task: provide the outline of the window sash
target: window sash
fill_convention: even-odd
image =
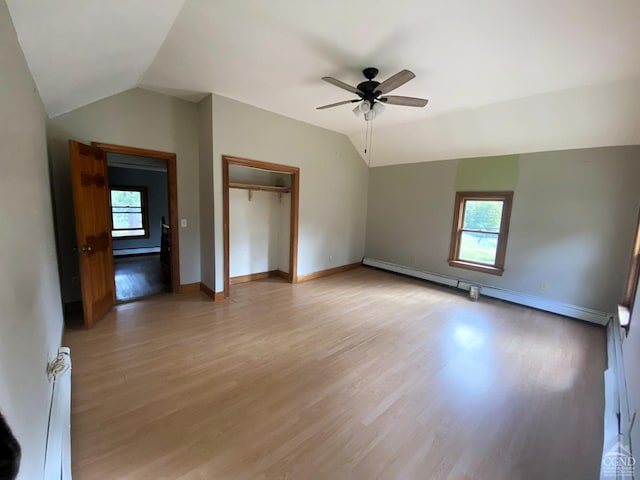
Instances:
[[[482,265],[486,265],[494,267],[496,266],[497,257],[498,253],[498,249],[500,245],[500,234],[497,232],[492,232],[471,230],[467,230],[461,229],[459,232],[457,260],[464,262],[475,263]],[[479,233],[483,235],[488,235],[492,236],[496,238],[496,245],[495,249],[492,249],[493,259],[491,262],[487,261],[475,260],[467,258],[462,258],[462,251],[463,233]]]

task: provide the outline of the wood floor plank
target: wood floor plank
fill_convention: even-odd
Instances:
[[[368,268],[359,269],[292,286],[276,278],[232,286],[230,300],[215,304],[200,293],[159,295],[143,301],[120,305],[90,331],[67,328],[64,340],[73,353],[72,456],[74,479],[445,479],[449,480],[588,479],[598,477],[604,404],[605,332],[600,327],[486,298],[473,303],[460,292]]]

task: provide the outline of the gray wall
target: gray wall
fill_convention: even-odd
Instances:
[[[304,123],[229,99],[215,95],[213,100],[214,180],[213,217],[215,221],[215,291],[223,291],[222,208],[222,155],[228,155],[300,167],[300,194],[298,260],[298,276],[334,267],[360,261],[364,251],[368,169],[348,138],[344,135]]]
[[[449,267],[448,258],[454,202],[454,189],[458,160],[372,168],[370,174],[367,226],[366,256],[410,267],[533,295],[555,301],[612,313],[620,299],[627,269],[640,194],[636,182],[640,175],[640,147],[611,147],[519,155],[519,173],[514,199],[504,273],[503,277]],[[543,283],[547,285],[547,290],[540,289]]]
[[[143,239],[113,240],[113,250],[131,248],[154,247],[160,247],[161,239],[161,218],[163,215],[167,221],[169,220],[167,172],[152,171],[139,169],[133,169],[114,167],[109,167],[108,172],[110,186],[143,186],[147,188],[147,195],[149,218],[149,238]]]
[[[215,282],[214,261],[214,241],[213,196],[214,181],[213,164],[213,95],[208,95],[198,104],[199,152],[199,191],[200,213],[200,256],[201,282],[213,290]]]
[[[68,154],[68,139],[74,139],[87,144],[94,141],[177,153],[178,208],[180,217],[188,220],[188,228],[179,228],[180,256],[180,274],[181,284],[200,281],[200,250],[198,172],[198,105],[167,96],[139,89],[134,89],[99,101],[47,121],[47,133],[54,194],[56,233],[58,248],[63,301],[68,302],[81,300],[77,259],[72,247],[76,244]]]
[[[2,166],[0,182],[0,265],[2,272],[0,281],[0,408],[22,446],[23,455],[19,478],[25,480],[42,479],[45,449],[51,388],[45,372],[48,360],[54,358],[60,345],[62,326],[62,316],[56,260],[47,159],[44,110],[16,37],[5,2],[0,2],[0,115],[0,159]]]

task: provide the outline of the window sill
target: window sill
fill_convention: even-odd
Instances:
[[[494,275],[501,276],[503,275],[504,269],[492,266],[457,260],[449,260],[449,265],[456,268],[460,268],[477,271]]]
[[[148,234],[146,235],[125,236],[112,236],[112,240],[114,241],[121,240],[143,240],[151,238]]]

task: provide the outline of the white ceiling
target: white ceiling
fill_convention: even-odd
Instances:
[[[316,106],[352,98],[350,94],[320,80],[322,76],[330,75],[354,85],[363,80],[359,70],[370,65],[380,69],[380,81],[405,67],[417,73],[417,78],[392,93],[430,98],[425,109],[391,106],[375,122],[372,164],[402,163],[455,157],[640,142],[640,129],[628,130],[640,120],[638,92],[640,76],[640,3],[636,0],[463,0],[455,2],[397,0],[392,3],[376,0],[324,1],[268,0],[185,0],[147,0],[102,2],[98,0],[8,0],[8,4],[25,54],[49,114],[53,116],[136,85],[196,101],[209,91],[347,135],[361,151],[365,122],[351,114],[349,105],[317,112]]]
[[[135,87],[140,81],[152,62],[183,5],[185,0],[6,0],[23,51],[48,115],[56,116],[95,101]]]

